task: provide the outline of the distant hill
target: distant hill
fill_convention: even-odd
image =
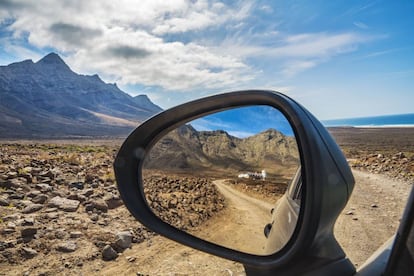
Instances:
[[[146,95],[141,95],[133,97],[122,91],[114,84],[108,84],[103,82],[98,75],[81,75],[73,72],[65,62],[55,53],[50,53],[36,63],[30,60],[14,63],[7,66],[0,66],[0,137],[31,138],[41,138],[91,136],[125,136],[142,121],[163,110],[158,106],[152,103]]]
[[[293,164],[298,164],[299,155],[295,138],[290,136],[286,136],[272,128],[255,135],[242,139],[230,135],[226,132],[221,130],[213,131],[197,131],[190,125],[184,125],[171,132],[161,140],[157,142],[150,152],[150,156],[144,167],[149,169],[176,170],[201,170],[205,169],[214,170],[222,170],[222,169],[239,171],[242,170],[260,170],[264,168],[276,170],[279,166],[285,166]]]

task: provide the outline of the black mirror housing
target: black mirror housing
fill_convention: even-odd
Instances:
[[[348,201],[354,186],[354,178],[343,154],[329,133],[311,113],[292,99],[278,92],[255,90],[248,90],[217,95],[190,102],[167,110],[153,117],[134,130],[122,145],[114,162],[114,168],[119,191],[128,210],[143,224],[152,230],[175,241],[217,256],[243,263],[248,274],[259,275],[266,275],[278,273],[285,275],[332,275],[333,270],[338,275],[352,275],[356,270],[347,258],[334,237],[333,229],[336,219]],[[142,186],[142,174],[141,170],[145,156],[154,143],[169,131],[181,124],[205,115],[231,108],[251,105],[268,105],[276,108],[283,113],[291,125],[297,140],[301,162],[303,183],[302,200],[303,207],[300,211],[297,225],[291,238],[282,250],[268,256],[259,256],[240,252],[205,241],[179,230],[160,220],[150,209],[145,199]],[[339,272],[338,267],[343,267]]]

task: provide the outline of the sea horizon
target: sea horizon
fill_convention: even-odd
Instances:
[[[348,118],[327,120],[321,120],[322,124],[326,127],[348,127],[371,128],[399,128],[414,127],[414,112],[409,114],[402,114],[390,115],[374,116],[366,117]]]

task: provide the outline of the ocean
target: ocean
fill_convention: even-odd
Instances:
[[[414,113],[410,114],[390,115],[369,117],[353,118],[344,119],[326,120],[322,120],[323,125],[326,127],[338,127],[342,126],[363,127],[414,127]]]

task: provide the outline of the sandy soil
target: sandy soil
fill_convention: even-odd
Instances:
[[[356,266],[360,266],[372,253],[392,236],[397,230],[399,225],[399,221],[402,216],[412,185],[406,182],[395,180],[383,175],[374,174],[353,170],[353,172],[356,182],[353,193],[347,205],[338,219],[335,226],[335,235],[350,259]]]

